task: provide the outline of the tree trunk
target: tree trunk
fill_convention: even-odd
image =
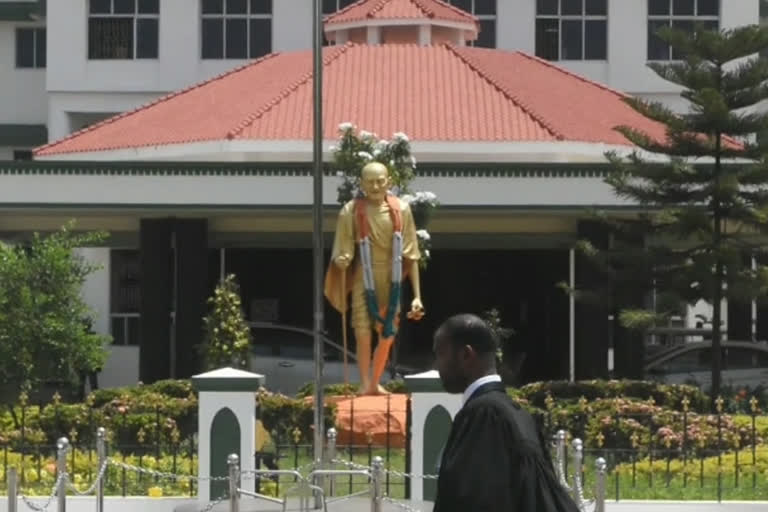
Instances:
[[[721,306],[722,298],[722,263],[718,257],[716,263],[715,289],[713,299],[712,342],[711,409],[715,413],[715,401],[720,394],[721,382],[722,352],[721,347],[722,330],[721,326],[722,310]],[[716,227],[716,232],[720,230]]]
[[[715,269],[713,299],[712,340],[712,364],[711,387],[711,410],[715,413],[716,405],[715,401],[720,394],[721,382],[722,352],[721,348],[722,310],[721,305],[723,294],[723,264],[720,252],[722,243],[722,218],[720,190],[722,133],[715,133],[714,175],[715,183],[713,202],[713,217],[714,227],[712,248],[715,254]],[[719,87],[722,80],[718,80]]]

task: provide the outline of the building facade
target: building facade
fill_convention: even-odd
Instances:
[[[311,243],[309,158],[311,146],[284,133],[278,140],[249,140],[198,145],[150,144],[111,151],[103,145],[89,154],[40,151],[43,161],[24,167],[0,164],[0,236],[7,239],[56,228],[73,216],[83,228],[111,231],[110,247],[84,249],[85,256],[103,266],[88,282],[83,293],[96,312],[95,329],[116,339],[104,376],[109,384],[131,384],[140,378],[141,357],[147,376],[186,374],[194,361],[144,349],[171,344],[190,353],[199,335],[204,296],[223,272],[236,272],[245,281],[244,300],[248,319],[310,325]],[[444,205],[434,227],[435,271],[427,273],[431,318],[477,305],[502,306],[514,327],[528,337],[540,378],[603,376],[608,336],[607,314],[581,311],[556,288],[557,281],[582,281],[572,249],[575,240],[590,233],[577,214],[592,205],[623,211],[632,207],[616,199],[602,180],[601,161],[613,134],[562,136],[555,147],[543,141],[511,140],[519,134],[487,144],[464,140],[417,141],[416,154],[424,162],[416,187],[436,192]],[[271,52],[285,53],[289,60],[311,46],[311,0],[77,0],[0,2],[0,40],[13,43],[0,45],[0,86],[13,92],[0,97],[0,158],[23,160],[45,141],[56,141],[107,118],[151,104],[167,94],[216,77]],[[475,15],[480,32],[466,45],[526,52],[599,84],[684,108],[676,89],[646,68],[647,61],[675,58],[648,33],[663,24],[686,26],[697,20],[724,28],[759,22],[759,1],[657,0],[452,0],[451,4]],[[615,94],[575,76],[557,72],[566,85],[555,110],[589,123],[600,107],[575,115],[585,96],[574,92],[582,86],[615,102]],[[336,181],[329,175],[325,188],[327,247],[332,233]],[[463,289],[465,300],[448,301],[440,292],[446,273]],[[164,115],[116,131],[112,135],[160,130]],[[324,0],[324,11],[329,15],[352,4],[347,0]],[[485,73],[502,73],[488,80],[514,84],[513,77],[485,66]],[[635,355],[631,348],[618,357],[627,369]],[[410,334],[428,342],[429,331],[422,326]],[[479,53],[466,56],[463,64],[478,65]],[[552,72],[551,67],[539,64],[528,71]],[[286,81],[302,79],[281,67]],[[253,270],[280,268],[276,275]],[[200,110],[213,120],[216,109]],[[254,76],[252,88],[259,89],[260,77]],[[531,130],[551,131],[546,123]],[[552,82],[540,77],[541,90]],[[87,132],[69,142],[89,139]],[[539,109],[553,108],[541,100]]]
[[[153,101],[159,96],[209,78],[272,51],[281,52],[311,48],[312,0],[57,0],[0,0],[0,115],[0,159],[27,158],[29,149],[48,140],[55,140],[99,120]],[[677,108],[684,108],[675,87],[659,78],[645,66],[648,61],[672,59],[672,54],[649,33],[661,25],[690,26],[696,21],[725,28],[760,22],[760,0],[722,1],[702,0],[451,0],[452,4],[476,15],[481,27],[479,38],[471,44],[508,50],[521,50],[555,62],[571,71],[627,93],[662,100]],[[323,0],[323,11],[328,14],[353,3],[349,0]]]

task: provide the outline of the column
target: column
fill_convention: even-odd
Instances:
[[[172,278],[171,269],[171,239],[172,219],[142,219],[140,225],[140,291],[141,297],[140,316],[140,370],[139,375],[142,382],[149,383],[168,377],[170,364],[170,322]]]
[[[208,284],[208,228],[206,219],[179,219],[175,221],[176,271],[175,275],[177,291],[174,343],[175,365],[175,378],[187,378],[201,369],[197,348],[204,340],[204,329],[202,321],[207,312]]]

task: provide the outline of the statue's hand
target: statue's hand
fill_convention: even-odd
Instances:
[[[339,255],[334,261],[334,262],[339,268],[343,270],[347,268],[350,264],[351,260],[348,256],[344,255]]]
[[[411,304],[411,309],[407,315],[407,318],[416,321],[421,320],[425,315],[424,307],[420,299],[421,298],[414,298]]]

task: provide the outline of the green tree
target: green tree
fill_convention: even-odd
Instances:
[[[633,98],[625,100],[632,108],[664,126],[666,137],[627,126],[616,128],[642,151],[669,157],[660,162],[652,160],[636,151],[626,158],[614,152],[606,154],[613,167],[606,180],[618,196],[641,206],[647,213],[629,224],[614,220],[610,222],[619,231],[644,232],[644,245],[614,248],[609,254],[583,241],[580,248],[602,267],[613,280],[612,285],[655,286],[658,298],[656,310],[624,308],[619,314],[623,326],[638,328],[650,326],[677,312],[682,304],[704,300],[712,304],[712,398],[719,396],[721,384],[722,297],[743,300],[764,297],[768,288],[768,268],[760,266],[754,271],[745,261],[747,256],[767,252],[764,235],[768,211],[768,162],[765,143],[741,142],[768,129],[768,116],[756,110],[755,105],[768,97],[768,61],[755,55],[768,48],[768,31],[755,25],[717,32],[697,28],[691,33],[664,27],[658,35],[685,58],[666,64],[652,63],[648,66],[662,78],[682,87],[682,96],[691,106],[687,114],[679,115],[660,104]]]
[[[104,233],[77,234],[72,232],[75,223],[69,223],[60,230],[46,236],[34,235],[29,243],[24,245],[11,245],[0,242],[0,382],[5,403],[11,403],[23,392],[34,392],[47,382],[65,383],[76,386],[81,373],[95,371],[103,366],[106,356],[104,345],[110,338],[89,332],[89,320],[92,313],[81,297],[82,287],[88,275],[99,268],[84,260],[74,249],[98,244],[106,237]]]
[[[249,357],[251,341],[251,331],[243,315],[239,289],[234,274],[229,274],[217,286],[212,297],[207,300],[211,306],[211,310],[204,320],[206,331],[206,339],[202,348],[206,366],[209,370],[227,366],[249,370]]]

